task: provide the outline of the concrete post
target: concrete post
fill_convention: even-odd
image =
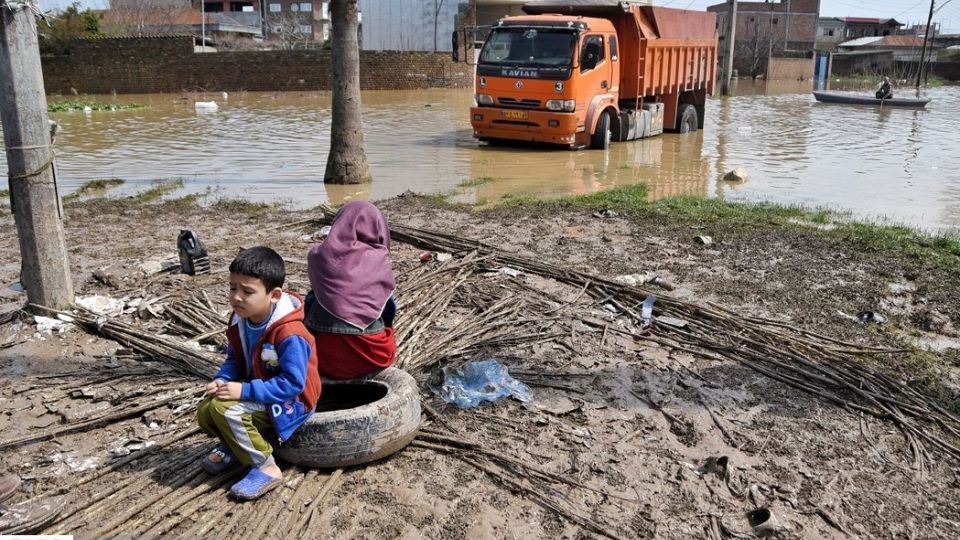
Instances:
[[[729,87],[732,75],[735,46],[736,19],[737,15],[737,0],[729,0],[730,6],[729,12],[728,29],[726,37],[727,41],[727,50],[724,60],[723,79],[721,85],[721,95],[726,97],[729,93]]]
[[[52,166],[53,157],[40,58],[35,15],[28,6],[33,3],[0,0],[0,121],[3,125],[11,203],[14,213],[22,261],[22,282],[27,292],[29,302],[57,309],[68,308],[74,299],[62,223],[59,212],[59,200],[54,181]]]

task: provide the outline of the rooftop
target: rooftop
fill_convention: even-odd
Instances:
[[[923,38],[915,36],[874,36],[859,38],[844,42],[839,44],[839,47],[862,47],[866,46],[875,47],[902,48],[919,48],[923,46]],[[928,42],[928,47],[933,47],[932,43]]]
[[[886,25],[890,24],[898,26],[903,26],[904,24],[899,22],[892,18],[884,19],[878,18],[856,17],[841,17],[842,20],[847,23],[870,24]]]

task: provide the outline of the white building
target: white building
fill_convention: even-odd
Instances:
[[[523,14],[520,8],[525,0],[358,0],[362,14],[361,49],[375,51],[392,50],[397,51],[450,52],[452,48],[452,32],[460,26],[463,16],[469,19],[467,26],[485,28],[503,16]]]

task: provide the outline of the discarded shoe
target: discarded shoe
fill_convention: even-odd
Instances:
[[[0,507],[0,535],[28,535],[41,530],[54,521],[64,508],[65,502],[62,497],[56,496],[36,501],[25,501],[9,507]]]
[[[757,536],[764,537],[772,536],[785,529],[785,528],[768,508],[758,508],[747,513],[748,521],[753,531]]]
[[[21,482],[19,476],[12,474],[0,477],[0,502],[4,501],[14,494],[19,487]]]
[[[269,475],[256,468],[252,468],[245,477],[231,487],[230,494],[234,497],[241,500],[255,500],[276,487],[282,483],[282,478],[276,478]]]
[[[618,213],[608,208],[603,209],[593,213],[593,217],[600,218],[610,218],[617,217]]]
[[[221,445],[220,444],[202,459],[200,464],[202,469],[209,474],[214,475],[220,474],[238,464],[238,460],[232,454],[228,449]],[[212,455],[219,456],[219,460],[214,460],[209,457]]]

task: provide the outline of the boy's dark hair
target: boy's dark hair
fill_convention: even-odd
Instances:
[[[259,279],[264,285],[268,292],[278,287],[282,287],[285,280],[285,267],[283,259],[277,252],[265,246],[258,246],[242,250],[232,262],[229,267],[230,272]]]

